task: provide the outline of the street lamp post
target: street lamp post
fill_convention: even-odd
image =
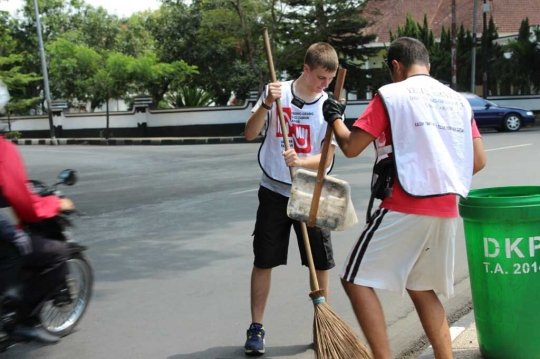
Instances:
[[[472,50],[472,54],[471,75],[471,82],[470,93],[476,93],[476,59],[477,37],[477,0],[474,0],[473,13],[473,26],[472,33],[473,31],[472,37],[473,41]]]
[[[487,0],[483,0],[483,37],[482,46],[483,68],[483,77],[482,75],[483,83],[483,98],[487,98],[488,94],[488,83],[487,62],[488,62],[487,55],[487,35],[486,31],[487,13],[489,10],[489,4],[486,4]]]
[[[44,84],[44,89],[48,110],[49,125],[50,129],[51,144],[56,145],[56,139],[54,127],[52,110],[50,92],[49,86],[47,66],[43,42],[39,11],[37,0],[34,0],[34,7],[36,19],[36,25],[38,36],[41,63],[42,67]]]
[[[452,38],[451,51],[451,87],[453,90],[457,90],[457,50],[456,41],[457,31],[456,26],[457,28],[456,21],[456,0],[452,0],[452,25],[451,34]]]

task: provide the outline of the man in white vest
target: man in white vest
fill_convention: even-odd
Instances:
[[[254,262],[251,279],[251,324],[247,332],[247,338],[244,348],[246,354],[253,355],[265,353],[263,319],[265,307],[270,290],[272,268],[287,264],[288,246],[291,226],[293,226],[297,235],[302,264],[308,266],[299,222],[291,220],[287,215],[287,205],[291,190],[291,181],[289,167],[300,167],[314,170],[318,169],[322,145],[327,127],[322,112],[323,103],[329,97],[325,91],[336,75],[339,63],[337,54],[333,47],[326,43],[314,43],[306,52],[302,74],[298,79],[284,82],[269,83],[253,110],[246,124],[245,135],[246,140],[254,140],[263,130],[265,137],[258,154],[259,163],[263,173],[258,194],[259,204],[253,236]],[[335,266],[330,235],[330,231],[318,228],[308,228],[311,249],[320,287],[328,290],[329,284],[328,270]],[[291,150],[285,151],[283,136],[275,103],[276,99],[280,99],[282,106]],[[335,144],[330,147],[327,165],[327,173],[332,166]],[[328,291],[325,295],[328,299]]]
[[[430,65],[427,48],[417,39],[403,37],[393,41],[388,50],[387,61],[393,83],[382,87],[350,131],[341,120],[343,104],[331,98],[324,103],[324,117],[333,128],[337,143],[348,158],[358,156],[371,142],[375,144],[377,163],[388,158],[390,172],[383,172],[383,188],[387,182],[380,207],[369,219],[359,239],[352,248],[341,273],[342,282],[373,353],[375,359],[391,359],[383,310],[374,289],[385,289],[402,294],[409,293],[437,359],[452,358],[451,338],[444,309],[436,294],[440,293],[448,297],[453,295],[454,244],[458,219],[456,196],[466,197],[469,191],[472,175],[483,168],[486,160],[481,138],[473,118],[473,112],[464,97],[429,76]]]

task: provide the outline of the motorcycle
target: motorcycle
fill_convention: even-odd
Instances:
[[[94,278],[92,264],[85,254],[87,247],[81,245],[75,240],[71,231],[73,224],[73,217],[80,214],[77,210],[61,212],[54,217],[35,223],[25,225],[25,230],[48,238],[66,242],[69,256],[67,261],[68,269],[65,284],[49,295],[42,305],[38,316],[44,329],[50,333],[60,337],[70,334],[82,318],[89,304],[92,294]],[[62,192],[57,189],[58,185],[73,186],[77,181],[76,171],[68,169],[61,172],[58,177],[58,182],[52,186],[48,186],[42,182],[35,180],[30,181],[33,192],[42,197],[53,195],[63,198]],[[0,352],[21,341],[19,338],[8,337],[1,341]],[[29,275],[23,268],[21,278]],[[2,308],[0,308],[0,317],[2,314]]]

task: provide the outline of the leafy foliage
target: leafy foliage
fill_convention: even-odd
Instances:
[[[11,131],[3,134],[6,139],[11,140],[15,140],[21,138],[21,132],[17,131]]]
[[[469,91],[470,89],[472,63],[471,62],[472,55],[473,41],[472,35],[470,31],[465,31],[463,25],[461,25],[457,34],[457,64],[460,64],[457,68],[457,80],[458,90],[465,91]]]
[[[2,80],[10,91],[11,100],[7,104],[5,109],[9,116],[12,113],[23,113],[32,108],[39,102],[40,97],[32,97],[28,95],[27,90],[28,86],[42,79],[33,73],[23,73],[23,68],[19,65],[22,61],[24,57],[20,54],[13,54],[7,57],[0,57],[0,80]]]
[[[485,33],[483,33],[481,41],[485,45],[488,67],[488,84],[491,95],[504,94],[530,94],[532,89],[536,91],[540,91],[540,50],[538,30],[531,36],[528,18],[522,21],[517,39],[504,46],[497,43],[498,33],[493,19],[491,16]],[[431,76],[450,83],[451,77],[451,32],[442,26],[440,40],[435,42],[432,30],[428,29],[427,15],[424,19],[423,24],[415,23],[411,16],[407,15],[404,26],[398,26],[397,34],[390,33],[391,40],[404,36],[412,37],[418,39],[424,43],[429,51],[431,66]],[[470,88],[471,76],[471,61],[473,42],[472,34],[461,25],[457,34],[457,76],[458,90],[467,92]],[[482,48],[477,51],[475,84],[482,84],[483,59]]]
[[[194,88],[185,86],[178,89],[178,91],[170,92],[165,95],[165,99],[169,106],[173,108],[182,107],[202,107],[209,106],[213,101],[212,95],[200,88]]]
[[[262,59],[262,46],[255,46],[253,39],[256,33],[260,36],[260,13],[266,9],[260,1],[231,1],[217,0],[212,2],[204,1],[193,1],[191,5],[167,3],[163,5],[151,22],[150,28],[156,40],[157,54],[166,61],[180,58],[199,69],[199,74],[188,79],[187,83],[190,87],[201,88],[213,95],[216,104],[225,105],[233,92],[240,98],[247,97],[251,88],[260,80],[263,66]]]
[[[348,0],[288,0],[282,2],[289,7],[280,13],[281,20],[278,25],[278,33],[274,34],[278,48],[282,49],[277,58],[276,67],[284,69],[291,78],[299,76],[302,70],[303,58],[308,47],[315,42],[328,42],[336,49],[342,66],[348,70],[347,79],[347,87],[348,91],[366,88],[366,72],[362,70],[363,64],[374,51],[364,46],[375,39],[374,35],[365,36],[361,31],[370,24],[362,16],[361,6],[364,1]]]
[[[531,36],[528,17],[522,21],[517,39],[508,43],[502,50],[506,56],[502,58],[498,65],[501,70],[501,75],[500,79],[502,83],[501,87],[507,92],[511,92],[518,94],[527,95],[531,93],[531,89],[538,91],[540,83],[538,77],[540,74],[540,49],[538,41],[538,30]]]
[[[62,98],[72,101],[77,99],[81,101],[85,101],[91,97],[87,88],[88,79],[92,78],[99,70],[102,64],[102,56],[95,50],[84,45],[78,45],[75,43],[61,38],[47,46],[49,69],[49,73],[51,92],[55,98]]]
[[[154,53],[149,53],[136,59],[129,65],[128,72],[132,74],[133,86],[136,94],[149,94],[152,98],[154,108],[157,108],[159,103],[163,100],[164,95],[173,87],[177,86],[185,81],[187,77],[197,73],[196,68],[187,64],[182,60],[171,63],[159,63],[157,57]]]
[[[280,79],[300,76],[305,51],[312,43],[322,41],[330,43],[337,50],[342,66],[348,69],[346,88],[362,97],[368,87],[375,89],[389,81],[387,69],[364,69],[365,60],[376,51],[366,46],[374,37],[364,35],[363,31],[369,24],[362,11],[363,0],[163,0],[159,10],[139,12],[125,18],[109,13],[103,8],[90,6],[82,0],[38,0],[52,93],[54,98],[65,98],[73,107],[79,102],[87,102],[93,110],[113,98],[129,100],[133,95],[146,94],[151,95],[154,108],[189,106],[225,105],[233,95],[239,103],[248,98],[251,91],[261,90],[269,80],[268,66],[262,38],[262,27],[268,28],[276,72]],[[12,114],[24,114],[32,110],[43,110],[43,89],[33,1],[26,1],[16,17],[0,11],[0,76],[9,86],[12,98],[8,108]],[[523,21],[518,39],[504,46],[494,43],[498,36],[494,22],[491,18],[484,39],[489,69],[489,85],[491,94],[524,94],[540,90],[540,49],[537,36],[530,36],[528,19]],[[425,16],[423,22],[417,24],[409,14],[392,37],[409,36],[420,39],[427,47],[430,53],[432,76],[450,82],[450,32],[443,28],[441,38],[436,41]],[[472,35],[461,26],[457,35],[458,89],[470,89]],[[476,64],[477,83],[481,83],[482,54],[479,48]]]
[[[451,33],[442,26],[440,42],[435,42],[433,31],[429,27],[426,14],[424,17],[423,24],[417,23],[413,20],[411,15],[407,14],[406,20],[403,27],[398,26],[397,35],[394,35],[390,30],[390,37],[392,41],[400,37],[411,37],[419,40],[425,45],[429,52],[431,68],[431,75],[435,78],[448,82],[451,80],[451,60],[450,56],[451,46]]]

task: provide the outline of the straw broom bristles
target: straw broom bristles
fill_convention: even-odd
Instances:
[[[314,321],[315,358],[320,359],[371,359],[372,357],[366,346],[360,340],[352,328],[339,317],[326,302],[324,296],[324,289],[310,292],[310,296],[314,303],[315,310]]]

